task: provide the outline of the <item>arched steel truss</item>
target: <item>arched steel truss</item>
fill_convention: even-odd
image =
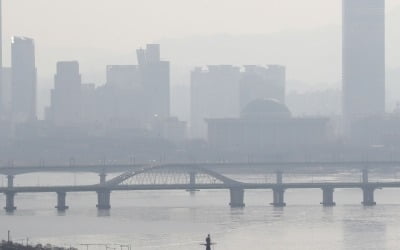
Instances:
[[[193,184],[218,184],[237,185],[241,183],[241,182],[231,179],[216,172],[199,166],[177,165],[163,165],[161,166],[157,166],[147,167],[139,170],[126,172],[110,180],[105,183],[106,186],[127,185],[156,185]]]

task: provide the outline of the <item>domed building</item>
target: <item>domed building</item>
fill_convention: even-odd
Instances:
[[[274,99],[258,99],[251,102],[245,106],[241,113],[241,117],[245,119],[261,120],[266,119],[282,119],[291,118],[291,113],[289,109],[285,105]]]
[[[257,151],[280,147],[287,148],[303,146],[315,146],[321,144],[326,143],[328,139],[328,119],[319,117],[307,118],[301,118],[293,117],[287,106],[274,99],[258,99],[251,102],[244,107],[239,118],[206,119],[208,126],[208,141],[213,148],[234,151],[238,150],[249,151]]]

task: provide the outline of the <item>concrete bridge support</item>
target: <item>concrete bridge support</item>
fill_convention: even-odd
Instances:
[[[276,184],[282,184],[283,182],[283,172],[281,171],[277,171],[276,174]]]
[[[368,169],[363,169],[362,172],[362,181],[363,183],[367,183],[369,182]]]
[[[99,209],[103,210],[107,210],[111,208],[110,203],[110,197],[111,191],[107,190],[97,191],[98,201],[98,203],[96,207]]]
[[[187,189],[187,191],[191,192],[200,191],[195,188],[196,182],[196,172],[190,172],[189,175],[189,184],[190,188]]]
[[[193,187],[195,186],[196,182],[196,173],[194,172],[190,172],[189,175],[190,186]]]
[[[244,201],[244,189],[242,188],[231,188],[230,191],[230,206],[233,208],[240,208],[245,206]]]
[[[330,187],[324,187],[323,189],[322,187],[323,195],[323,201],[321,203],[323,206],[328,207],[335,206],[336,204],[333,199],[334,188]]]
[[[13,188],[14,186],[14,175],[8,175],[7,178],[7,187],[9,188]]]
[[[376,202],[374,200],[374,193],[375,189],[372,187],[364,187],[362,188],[363,192],[363,200],[362,204],[365,206],[372,206],[376,205]]]
[[[99,173],[100,181],[100,185],[104,185],[106,183],[106,179],[107,175],[106,173],[101,173],[100,175]]]
[[[275,207],[285,207],[286,205],[286,203],[284,201],[284,194],[285,190],[284,188],[278,187],[273,189],[273,203],[270,204],[274,206]]]
[[[66,206],[66,192],[57,192],[57,206],[54,208],[57,208],[58,211],[64,211],[68,209],[70,207]]]
[[[5,193],[6,197],[6,206],[3,208],[7,211],[5,212],[12,212],[16,210],[16,206],[14,204],[15,192],[7,192]]]

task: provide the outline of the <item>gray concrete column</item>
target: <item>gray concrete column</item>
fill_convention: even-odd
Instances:
[[[111,208],[110,203],[110,197],[111,191],[107,190],[100,190],[102,191],[97,191],[98,201],[98,203],[96,207],[99,209],[109,209]]]
[[[273,203],[270,204],[274,206],[275,207],[282,207],[286,206],[286,203],[284,201],[284,192],[285,192],[284,188],[280,187],[276,187],[278,188],[273,188]]]
[[[362,181],[363,183],[367,183],[369,182],[368,177],[369,179],[368,174],[368,169],[363,169],[362,172]]]
[[[196,185],[196,173],[194,172],[190,172],[189,175],[190,186],[193,187]]]
[[[14,175],[8,175],[7,178],[7,187],[9,188],[13,188],[14,186]]]
[[[6,206],[3,208],[7,211],[5,212],[12,212],[16,210],[16,206],[14,204],[15,192],[7,192],[5,193],[6,197]]]
[[[323,202],[322,200],[321,204],[326,207],[335,206],[336,204],[333,199],[334,188],[330,187],[324,187],[322,188],[323,194]]]
[[[54,208],[57,208],[58,211],[64,211],[68,209],[70,207],[66,206],[66,192],[57,192],[57,206]]]
[[[100,185],[105,185],[106,181],[107,174],[105,173],[101,173],[100,175],[99,173],[100,179]]]
[[[244,189],[242,188],[231,188],[230,191],[230,206],[233,208],[243,207],[245,206],[244,201]]]
[[[372,206],[376,205],[376,202],[374,200],[374,194],[375,188],[371,187],[364,187],[362,188],[363,194],[363,200],[362,204],[365,206]]]
[[[276,184],[282,184],[283,182],[283,172],[281,171],[277,171],[276,174]]]
[[[196,172],[190,172],[189,175],[189,183],[190,189],[189,187],[186,191],[192,192],[199,191],[199,190],[195,188],[196,184]]]

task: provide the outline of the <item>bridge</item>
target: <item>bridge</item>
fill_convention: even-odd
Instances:
[[[149,167],[156,165],[161,166],[174,166],[201,167],[223,171],[237,168],[256,169],[262,169],[266,170],[275,169],[297,168],[318,167],[327,168],[331,167],[340,168],[361,168],[377,167],[381,168],[388,167],[400,167],[400,161],[339,161],[336,160],[332,161],[280,161],[258,162],[246,161],[248,162],[230,162],[226,161],[218,162],[193,162],[171,163],[162,163],[156,164],[152,163],[134,164],[108,164],[78,165],[74,164],[66,165],[41,165],[15,166],[12,164],[0,167],[0,175],[4,175],[13,176],[32,173],[95,173],[99,174],[118,173]]]
[[[5,194],[6,198],[5,211],[10,212],[16,211],[15,200],[16,193],[57,193],[57,201],[56,208],[60,211],[64,211],[68,209],[66,201],[67,193],[78,192],[93,192],[97,193],[97,209],[111,209],[111,193],[116,191],[155,190],[185,190],[224,189],[230,191],[230,207],[244,207],[244,196],[245,190],[258,189],[268,189],[273,191],[273,199],[271,204],[276,207],[282,207],[286,206],[284,198],[285,190],[290,189],[318,189],[322,190],[322,199],[321,204],[324,206],[336,206],[333,197],[335,189],[361,189],[363,193],[362,202],[363,206],[371,206],[376,204],[374,197],[374,192],[376,189],[389,188],[400,188],[400,182],[368,182],[368,169],[363,169],[362,174],[362,181],[358,182],[283,183],[283,171],[276,171],[275,183],[247,183],[236,180],[203,166],[195,165],[177,164],[173,165],[147,166],[140,168],[137,166],[115,177],[108,180],[104,172],[100,172],[100,183],[93,185],[63,186],[14,186],[14,175],[7,175],[7,186],[0,188],[0,193]],[[92,168],[95,173],[101,169]]]

